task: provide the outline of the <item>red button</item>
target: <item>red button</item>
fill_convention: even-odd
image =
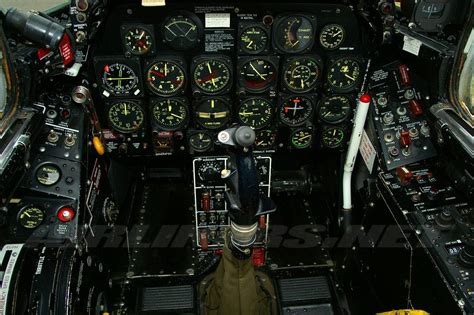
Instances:
[[[411,112],[414,117],[417,117],[423,114],[423,110],[421,105],[418,100],[410,100],[409,103],[409,107]]]
[[[210,210],[210,194],[207,192],[203,193],[202,192],[201,201],[201,210],[206,212]]]
[[[62,222],[69,222],[74,219],[75,215],[75,213],[73,209],[69,207],[64,207],[59,210],[57,215],[58,219]]]
[[[408,131],[401,131],[400,134],[400,143],[401,147],[406,147],[410,145],[411,143],[411,139]]]
[[[265,249],[263,248],[255,248],[253,249],[252,258],[252,262],[255,267],[259,267],[264,265],[265,263]]]

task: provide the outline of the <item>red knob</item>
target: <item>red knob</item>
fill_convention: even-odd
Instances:
[[[409,107],[411,112],[414,117],[417,117],[423,114],[423,110],[421,105],[419,101],[414,99],[409,101]]]
[[[205,251],[209,250],[208,249],[208,237],[207,230],[201,230],[200,233],[200,238],[199,242],[202,250]]]
[[[201,209],[206,212],[210,210],[210,194],[207,192],[203,192],[201,198]]]
[[[410,135],[408,131],[401,131],[400,134],[400,143],[401,147],[407,147],[411,144],[411,140]]]
[[[404,64],[400,64],[398,68],[400,74],[400,78],[402,85],[407,86],[411,84],[411,78],[409,72],[408,66]]]
[[[60,209],[57,214],[58,219],[62,222],[69,222],[73,220],[75,216],[75,212],[72,208],[68,207],[64,207]]]

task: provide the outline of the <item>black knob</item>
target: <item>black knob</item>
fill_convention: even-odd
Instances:
[[[474,244],[469,244],[468,242],[460,252],[458,256],[458,260],[459,264],[467,268],[474,268]]]
[[[449,230],[453,227],[455,222],[450,210],[449,209],[445,209],[435,217],[435,222],[440,230],[444,231]]]
[[[234,136],[237,144],[243,147],[249,147],[254,144],[256,137],[255,131],[251,128],[247,126],[243,126],[238,128],[237,129]]]

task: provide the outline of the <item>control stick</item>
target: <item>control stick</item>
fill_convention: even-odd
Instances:
[[[226,182],[228,189],[225,195],[229,208],[229,215],[231,219],[230,233],[231,248],[234,254],[248,256],[251,251],[250,249],[255,242],[258,223],[258,219],[261,215],[265,215],[276,210],[274,203],[266,196],[260,193],[259,188],[259,178],[252,150],[252,146],[255,141],[255,133],[252,128],[245,126],[240,126],[221,131],[218,136],[218,141],[222,144],[229,147],[230,156],[230,168],[222,170],[221,176]]]

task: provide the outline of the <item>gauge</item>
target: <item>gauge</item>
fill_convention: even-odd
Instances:
[[[247,90],[253,92],[258,92],[266,90],[277,78],[277,70],[273,63],[268,60],[259,58],[255,58],[248,61],[244,63],[240,69],[240,75],[241,85]]]
[[[230,84],[231,77],[231,73],[230,66],[225,62],[219,59],[207,59],[200,61],[198,61],[194,68],[193,75],[195,86],[202,92],[209,94],[216,94],[222,91],[227,88]]]
[[[153,36],[148,29],[138,26],[132,26],[125,30],[124,37],[124,42],[127,53],[128,52],[135,55],[144,55],[152,51],[153,44],[154,46],[153,40]]]
[[[221,180],[221,172],[224,168],[224,165],[219,161],[203,161],[202,164],[198,166],[197,173],[201,181],[216,181]]]
[[[261,130],[256,132],[256,136],[255,145],[257,149],[269,149],[275,146],[276,137],[276,133],[272,130],[264,129],[266,130]]]
[[[184,70],[177,62],[171,61],[167,61],[163,60],[161,61],[156,61],[148,68],[146,76],[146,81],[149,88],[153,93],[162,96],[170,96],[174,95],[183,90],[185,82],[185,77]]]
[[[241,51],[249,54],[258,54],[266,50],[269,41],[269,37],[267,32],[263,26],[255,25],[250,25],[252,26],[247,26],[243,28],[241,32],[239,45]]]
[[[345,92],[353,90],[359,82],[361,74],[361,67],[359,61],[353,58],[342,58],[337,60],[329,67],[328,76],[328,82],[331,88],[336,91]]]
[[[32,229],[36,228],[40,226],[44,219],[44,211],[41,209],[35,206],[28,206],[22,209],[21,209],[18,215],[17,219],[19,224],[23,227],[27,229]]]
[[[321,31],[319,40],[322,47],[329,50],[335,49],[339,47],[343,42],[345,38],[345,30],[341,25],[337,24],[330,24],[323,27]]]
[[[189,111],[188,106],[184,100],[184,99],[169,98],[167,99],[156,99],[151,101],[152,105],[152,116],[157,125],[162,129],[170,131],[173,130],[177,130],[185,126],[188,120],[189,115]]]
[[[61,178],[61,171],[57,165],[53,164],[45,164],[38,168],[37,172],[36,173],[36,178],[39,183],[44,186],[51,186],[57,184]]]
[[[212,146],[213,142],[211,137],[208,133],[204,132],[196,132],[189,137],[189,145],[191,149],[197,152],[204,152],[209,150]]]
[[[144,112],[141,106],[137,103],[130,101],[120,101],[112,104],[109,108],[107,114],[108,119],[110,124],[113,129],[119,132],[126,133],[130,133],[138,131],[142,127],[144,120]]]
[[[205,128],[212,129],[218,129],[224,126],[229,122],[230,118],[230,107],[227,102],[220,98],[209,98],[202,101],[196,108],[196,120],[199,125]]]
[[[336,148],[341,146],[344,142],[346,135],[345,136],[345,131],[343,128],[339,127],[332,127],[323,131],[321,140],[323,145],[328,148]]]
[[[285,53],[300,53],[311,49],[313,45],[315,28],[313,24],[313,20],[308,17],[307,16],[296,16],[287,16],[280,19],[276,22],[276,26],[274,29],[274,42],[277,49]]]
[[[344,121],[350,117],[351,111],[351,102],[348,96],[342,95],[335,95],[326,98],[322,100],[320,104],[319,115],[320,119],[324,122],[331,124],[336,124]]]
[[[119,63],[115,63],[113,64],[108,64],[103,67],[103,83],[105,88],[116,94],[123,94],[130,91],[137,86],[138,78],[132,68],[127,65]]]
[[[173,48],[177,50],[186,50],[192,48],[200,41],[202,34],[202,26],[199,19],[195,16],[190,14],[179,14],[167,18],[163,25],[162,32],[163,41]]]
[[[250,98],[243,100],[239,109],[238,114],[238,120],[243,124],[258,129],[266,126],[270,123],[272,116],[273,107],[269,100],[263,98],[259,98]]]
[[[304,129],[300,129],[293,132],[290,137],[291,139],[291,145],[294,147],[298,149],[302,149],[310,147],[312,143],[313,133],[312,129],[306,128]]]
[[[299,126],[305,123],[311,116],[313,112],[313,106],[312,102],[309,98],[300,96],[296,96],[287,98],[283,101],[280,107],[280,119],[282,123],[291,127]]]
[[[307,92],[315,87],[318,80],[321,74],[321,63],[316,59],[312,57],[298,57],[290,60],[286,65],[284,69],[283,80],[284,78],[284,84],[286,88],[293,92],[299,93],[303,93]]]

